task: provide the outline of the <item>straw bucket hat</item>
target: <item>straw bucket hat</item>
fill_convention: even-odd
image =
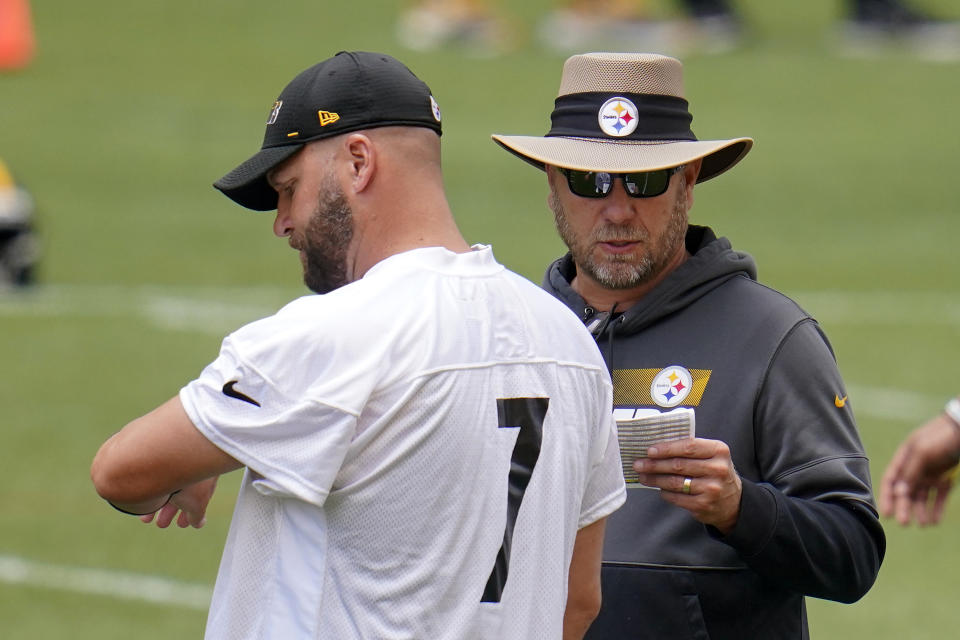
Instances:
[[[545,169],[546,164],[582,171],[636,172],[675,167],[702,158],[703,162],[697,182],[702,182],[718,175],[739,162],[752,147],[753,139],[698,140],[689,127],[692,120],[684,94],[681,61],[670,57],[643,53],[586,53],[572,56],[565,62],[559,91],[551,117],[552,127],[545,137],[494,134],[492,139],[507,150],[540,169]]]

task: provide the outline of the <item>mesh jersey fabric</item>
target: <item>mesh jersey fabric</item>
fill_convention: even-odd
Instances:
[[[224,339],[219,357],[179,394],[188,415],[203,435],[246,466],[207,622],[207,639],[396,638],[466,639],[560,638],[568,571],[576,530],[612,513],[624,500],[609,376],[593,340],[575,315],[543,290],[497,264],[489,247],[459,255],[436,247],[394,255],[374,266],[362,279],[326,295],[299,298],[271,317],[249,324]],[[504,424],[497,403],[549,397],[538,455],[515,517],[508,517],[508,482],[522,428]],[[500,602],[480,602],[509,526],[513,530]],[[227,396],[222,389],[230,381],[248,400]]]

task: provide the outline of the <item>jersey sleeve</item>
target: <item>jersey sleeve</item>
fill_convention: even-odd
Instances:
[[[620,457],[616,423],[611,409],[612,403],[610,387],[606,385],[607,395],[604,401],[599,403],[597,436],[594,440],[594,447],[591,458],[592,462],[577,528],[583,528],[611,514],[624,504],[626,497],[625,482]]]
[[[298,376],[296,362],[303,357],[303,342],[269,336],[284,334],[270,318],[245,327],[224,340],[218,357],[202,371],[199,377],[181,389],[180,398],[188,415],[198,430],[215,445],[248,467],[252,473],[254,487],[263,494],[296,498],[321,507],[340,468],[356,429],[357,415],[348,409],[325,402],[310,392],[306,375]]]

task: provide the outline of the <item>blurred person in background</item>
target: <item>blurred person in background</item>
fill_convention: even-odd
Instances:
[[[17,183],[6,164],[0,158],[0,289],[15,287],[24,287],[33,283],[35,279],[35,270],[39,257],[39,243],[36,236],[34,221],[35,203],[29,192],[21,185]]]
[[[549,266],[542,285],[581,317],[607,359],[614,384],[614,410],[618,420],[668,419],[675,410],[695,410],[695,437],[655,444],[639,459],[624,452],[624,469],[636,471],[625,505],[608,519],[602,575],[603,608],[586,636],[597,640],[703,638],[722,640],[807,638],[806,596],[848,603],[858,600],[873,586],[885,552],[885,538],[874,501],[869,464],[832,348],[818,323],[791,299],[758,282],[755,261],[708,227],[688,224],[696,186],[735,166],[752,147],[752,139],[700,140],[693,134],[680,61],[656,54],[577,54],[566,61],[547,136],[493,135],[495,142],[547,174],[548,206],[569,252]]]
[[[516,41],[513,23],[508,16],[493,7],[490,0],[418,0],[400,11],[396,26],[396,37],[403,46],[416,51],[429,51],[448,46],[458,47],[478,56],[498,55],[512,49]]]
[[[653,5],[665,3],[646,0],[569,0],[545,16],[537,28],[539,40],[548,49],[565,53],[587,50],[618,51],[658,51],[675,55],[724,53],[743,46],[750,33],[732,0],[674,0],[684,15],[676,19],[653,17]],[[837,48],[844,54],[856,56],[877,55],[890,50],[901,50],[932,59],[953,60],[960,58],[960,24],[935,17],[904,0],[843,0],[844,15],[832,33]],[[518,37],[515,26],[491,0],[421,0],[401,12],[397,25],[397,35],[400,43],[415,50],[431,50],[448,45],[464,47],[475,53],[490,55],[503,52],[514,46]]]
[[[880,504],[881,512],[888,517],[894,516],[901,525],[907,525],[914,521],[921,526],[940,523],[946,502],[960,469],[960,397],[949,400],[943,412],[912,431],[899,446],[884,473],[881,484]]]
[[[541,25],[540,38],[545,45],[558,51],[593,50],[658,51],[679,54],[702,53],[715,55],[741,47],[750,34],[734,0],[676,0],[685,15],[679,20],[646,20],[648,0],[574,0],[566,7],[552,12]],[[856,56],[876,55],[888,51],[901,50],[932,59],[954,60],[960,57],[960,24],[935,17],[903,0],[843,0],[844,14],[831,35],[840,53]]]

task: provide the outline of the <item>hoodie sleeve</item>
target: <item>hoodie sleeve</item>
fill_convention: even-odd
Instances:
[[[852,408],[827,339],[812,318],[800,321],[786,337],[771,361],[755,407],[755,441],[762,480],[744,478],[739,522],[726,538],[714,530],[710,533],[736,549],[745,562],[757,573],[799,593],[847,603],[860,599],[874,583],[885,552],[885,539],[873,498],[869,465],[855,425]]]

